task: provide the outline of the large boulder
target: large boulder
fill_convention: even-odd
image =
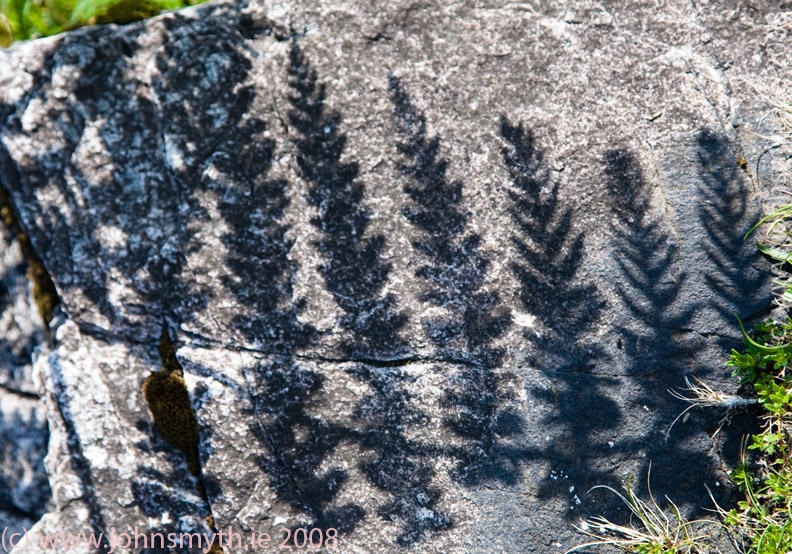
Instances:
[[[758,319],[772,310],[770,266],[742,236],[781,195],[785,152],[769,136],[779,131],[766,99],[782,95],[790,78],[790,14],[771,2],[733,9],[729,3],[646,2],[607,7],[595,2],[363,2],[262,0],[212,3],[125,27],[104,26],[15,46],[0,54],[0,180],[56,287],[60,302],[37,360],[38,394],[46,394],[50,438],[46,463],[55,504],[33,532],[118,533],[212,532],[271,535],[258,549],[275,552],[284,538],[299,546],[306,536],[343,552],[561,552],[583,541],[572,525],[598,513],[626,522],[626,508],[595,485],[617,486],[630,475],[638,493],[666,494],[692,516],[711,506],[706,486],[722,506],[736,501],[727,473],[738,461],[741,421],[714,436],[722,413],[696,413],[667,430],[686,405],[667,393],[693,374],[718,386],[736,388],[723,364],[741,338],[732,314]],[[167,551],[141,545],[115,551]],[[186,412],[178,387],[190,393]]]

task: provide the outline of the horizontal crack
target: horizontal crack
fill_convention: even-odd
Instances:
[[[41,396],[35,393],[14,388],[5,384],[0,384],[0,389],[12,394],[26,398],[41,400]]]
[[[398,367],[420,363],[445,363],[477,368],[483,368],[487,366],[465,359],[452,357],[414,356],[405,358],[387,359],[325,356],[318,354],[306,354],[273,350],[266,350],[238,344],[228,343],[193,332],[178,330],[190,340],[190,346],[204,347],[216,347],[233,352],[244,352],[269,356],[275,356],[290,357],[302,360],[335,363],[359,363],[376,367]],[[102,340],[115,340],[148,347],[157,346],[158,342],[154,340],[135,339],[124,333],[113,332],[93,324],[77,323],[80,333]],[[173,342],[178,345],[178,340]]]

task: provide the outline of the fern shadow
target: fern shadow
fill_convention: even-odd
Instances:
[[[389,500],[376,509],[383,521],[401,521],[401,532],[396,538],[397,543],[406,546],[420,541],[426,532],[446,529],[452,521],[436,507],[441,492],[430,484],[434,473],[431,462],[433,452],[429,446],[407,438],[407,431],[416,424],[425,424],[429,418],[414,405],[404,385],[410,381],[400,366],[409,362],[408,346],[399,334],[408,318],[397,309],[398,300],[393,293],[383,293],[391,271],[391,264],[381,259],[386,237],[369,232],[372,213],[364,204],[365,186],[360,180],[357,162],[341,162],[347,139],[341,131],[341,115],[326,110],[326,90],[297,44],[293,42],[289,56],[290,109],[288,116],[291,127],[296,131],[293,140],[300,177],[307,183],[306,200],[318,213],[310,220],[318,235],[313,244],[324,259],[319,269],[326,286],[342,313],[337,326],[348,334],[341,346],[345,359],[362,362],[347,372],[373,391],[359,402],[353,414],[361,424],[347,433],[362,451],[372,453],[359,467],[371,485],[388,495]]]
[[[391,76],[389,82],[391,100],[394,106],[393,118],[398,140],[396,147],[402,158],[397,168],[405,179],[404,191],[410,201],[402,213],[417,234],[412,244],[423,262],[414,274],[424,286],[420,301],[443,309],[448,315],[425,318],[423,322],[425,332],[436,349],[437,357],[460,368],[449,377],[450,387],[444,398],[445,407],[454,413],[444,419],[444,425],[460,442],[445,449],[456,464],[451,476],[463,485],[474,486],[493,481],[514,486],[519,480],[528,452],[508,441],[519,436],[524,422],[507,404],[511,397],[502,383],[511,376],[500,370],[505,352],[497,344],[512,323],[511,315],[505,308],[498,293],[487,289],[485,282],[492,261],[482,247],[480,234],[467,230],[470,215],[463,206],[463,182],[448,180],[447,171],[449,162],[440,155],[440,138],[429,136],[425,117],[414,105],[410,96],[397,78]]]
[[[701,172],[699,194],[703,200],[698,207],[696,216],[705,236],[701,246],[710,269],[704,276],[707,288],[714,297],[714,308],[736,336],[736,329],[733,324],[735,313],[748,319],[771,306],[771,277],[768,267],[751,240],[746,240],[744,236],[762,216],[758,204],[752,204],[750,183],[728,141],[711,130],[703,129],[696,137],[696,156]]]
[[[585,234],[574,229],[572,210],[561,203],[558,182],[553,180],[532,130],[521,123],[513,123],[501,115],[500,135],[503,142],[501,157],[511,179],[506,193],[510,201],[510,214],[516,229],[511,241],[518,256],[510,266],[519,286],[518,293],[520,317],[531,322],[523,331],[523,337],[534,346],[529,362],[542,371],[552,383],[550,389],[533,389],[533,397],[553,410],[543,421],[543,427],[553,434],[553,441],[535,455],[549,462],[550,469],[541,482],[538,492],[540,499],[555,496],[569,499],[568,516],[575,516],[579,498],[569,493],[569,483],[585,484],[584,489],[596,484],[613,483],[609,472],[600,468],[610,452],[609,441],[622,419],[621,409],[611,396],[618,381],[597,374],[594,370],[607,359],[600,348],[587,338],[605,310],[605,303],[596,285],[581,275],[585,249]]]
[[[629,440],[623,441],[623,447],[646,452],[646,462],[640,464],[640,473],[635,479],[636,489],[644,494],[649,479],[663,485],[663,493],[697,515],[702,515],[702,498],[707,497],[703,482],[712,485],[722,477],[717,459],[712,452],[713,446],[697,425],[678,425],[669,433],[673,418],[688,406],[666,392],[684,386],[684,377],[701,365],[701,358],[706,358],[707,339],[697,332],[695,317],[709,306],[696,281],[700,261],[691,257],[684,238],[670,233],[666,220],[656,217],[651,198],[652,190],[636,157],[626,149],[615,149],[606,153],[603,159],[607,188],[618,224],[615,234],[614,260],[618,269],[618,281],[615,286],[626,316],[617,329],[617,350],[615,354],[632,384],[633,392],[629,401],[633,419],[638,420],[641,412],[647,414],[640,424],[633,424]],[[719,414],[704,414],[704,425],[714,434]],[[702,202],[700,193],[687,202]]]

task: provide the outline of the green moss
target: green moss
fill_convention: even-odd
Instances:
[[[185,454],[190,472],[196,476],[200,476],[200,464],[198,450],[198,431],[196,417],[190,401],[189,394],[183,376],[183,371],[176,357],[167,329],[163,326],[159,349],[162,365],[161,370],[153,373],[143,383],[143,393],[152,415],[157,429],[164,439]]]
[[[33,281],[34,286],[33,291],[34,299],[36,303],[41,317],[49,333],[49,323],[52,319],[55,306],[60,302],[54,284],[42,263],[38,259],[28,259],[28,266],[27,277]]]
[[[209,505],[205,487],[200,478],[201,471],[198,447],[198,431],[197,422],[183,375],[183,370],[176,357],[172,343],[165,325],[163,325],[159,346],[159,353],[161,361],[161,369],[149,375],[144,382],[142,390],[158,431],[167,442],[185,454],[189,471],[197,477],[196,490]],[[225,553],[216,540],[206,554],[222,554]],[[213,533],[218,532],[213,518],[210,514],[205,521]]]
[[[156,3],[148,0],[123,0],[112,5],[102,13],[88,20],[88,24],[106,24],[111,23],[126,24],[157,15],[162,11],[161,7]]]

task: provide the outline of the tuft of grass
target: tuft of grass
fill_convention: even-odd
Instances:
[[[600,516],[591,518],[576,529],[596,540],[569,549],[565,554],[593,546],[612,546],[627,552],[639,554],[694,554],[709,551],[705,542],[709,535],[696,533],[695,527],[699,524],[712,524],[716,522],[699,520],[689,521],[683,516],[677,505],[667,498],[670,506],[671,516],[667,515],[658,505],[649,489],[649,503],[641,499],[632,490],[630,477],[624,487],[626,495],[608,486],[598,486],[591,489],[605,489],[617,495],[630,510],[632,522],[628,525],[620,525]]]
[[[787,554],[792,551],[792,520],[790,520],[790,502],[792,502],[792,479],[789,468],[780,469],[769,467],[760,462],[762,477],[750,469],[743,457],[743,462],[731,473],[731,477],[745,495],[745,499],[738,502],[738,507],[727,511],[716,505],[717,509],[725,523],[740,540],[738,547],[741,552],[751,554]]]
[[[16,41],[33,39],[48,36],[88,25],[114,23],[125,24],[159,14],[163,12],[197,4],[205,0],[0,0],[0,47],[6,47]]]
[[[718,429],[712,437],[716,435],[734,410],[750,405],[756,404],[757,400],[753,398],[747,398],[715,390],[698,378],[693,377],[695,383],[691,383],[690,379],[685,376],[686,387],[678,391],[667,391],[674,397],[686,402],[690,405],[675,418],[666,433],[666,439],[676,422],[694,408],[716,407],[725,409],[726,413]]]

